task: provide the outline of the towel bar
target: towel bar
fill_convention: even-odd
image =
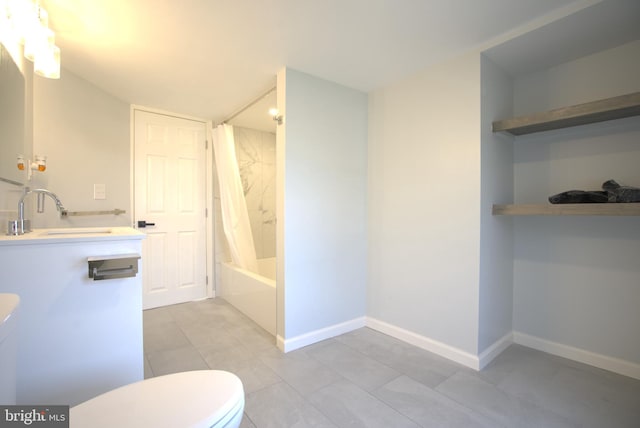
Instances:
[[[63,211],[62,214],[63,217],[72,216],[81,216],[104,215],[118,215],[126,213],[126,210],[114,209],[115,210],[99,211]]]

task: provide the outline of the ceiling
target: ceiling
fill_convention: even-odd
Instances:
[[[539,18],[558,12],[560,8],[596,2],[589,0],[236,0],[41,0],[42,5],[49,11],[50,26],[56,33],[56,43],[60,46],[63,69],[83,78],[123,101],[218,122],[226,118],[274,86],[276,73],[285,66],[367,92],[417,72],[434,63],[471,48]]]
[[[547,69],[550,67],[622,45],[635,40],[640,40],[640,0],[614,0],[596,3],[593,6],[576,11],[570,15],[546,24],[528,32],[520,37],[514,37],[503,43],[483,51],[483,53],[510,75],[515,76]]]

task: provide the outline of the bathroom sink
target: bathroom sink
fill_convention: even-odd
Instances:
[[[103,227],[100,228],[94,227],[90,228],[71,228],[49,229],[44,231],[44,235],[67,235],[90,234],[108,234],[112,233],[112,229]]]

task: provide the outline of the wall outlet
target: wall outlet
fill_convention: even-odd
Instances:
[[[106,185],[104,184],[94,184],[94,200],[105,200],[106,198]]]

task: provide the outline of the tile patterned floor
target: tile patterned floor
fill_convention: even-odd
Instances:
[[[640,381],[622,376],[513,344],[480,373],[367,328],[362,329],[285,354],[276,349],[274,338],[222,299],[211,299],[144,311],[145,378],[176,372],[210,368],[231,371],[240,377],[245,388],[246,402],[242,428],[331,427],[399,428],[404,427],[640,427]]]

